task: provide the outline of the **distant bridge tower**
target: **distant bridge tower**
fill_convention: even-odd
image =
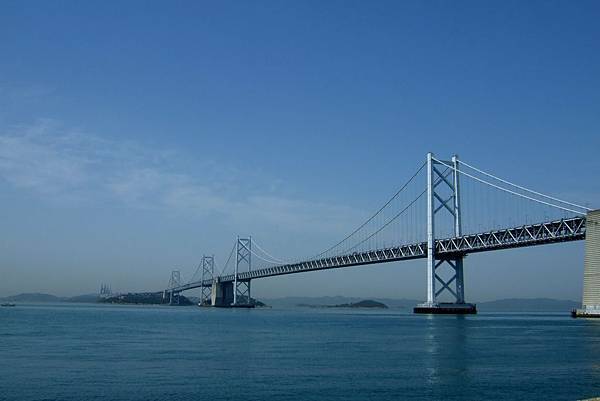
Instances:
[[[206,280],[210,280],[212,282],[214,278],[214,255],[208,256],[204,255],[202,259],[202,284]],[[202,285],[201,292],[200,305],[204,306],[211,305],[212,287],[209,287]]]
[[[436,160],[432,153],[427,153],[427,302],[414,308],[414,313],[477,313],[474,304],[465,304],[464,293],[463,254],[459,253],[441,258],[436,258],[435,239],[436,215],[441,212],[450,214],[453,219],[454,237],[462,236],[461,217],[459,168],[458,156],[453,156],[451,161],[445,161],[444,164],[452,166],[449,172],[438,168],[443,164]],[[455,303],[438,303],[438,296],[445,291],[450,293],[455,300]],[[452,269],[453,275],[448,279],[444,279],[442,275],[437,273],[446,265]],[[437,283],[441,285],[438,290]]]
[[[179,293],[174,293],[173,288],[179,287],[181,284],[181,278],[180,271],[178,270],[173,270],[171,274],[171,277],[169,281],[169,304],[171,305],[176,304],[178,305],[180,300]]]
[[[111,286],[105,283],[102,283],[100,289],[100,297],[103,298],[108,298],[111,296],[112,296]]]
[[[249,273],[251,270],[251,266],[252,242],[251,237],[243,238],[238,237],[236,244],[236,260],[234,281],[233,306],[251,305],[251,290],[250,279],[243,281],[238,280],[238,275],[239,271],[246,267]]]

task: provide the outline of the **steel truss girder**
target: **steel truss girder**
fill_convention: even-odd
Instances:
[[[500,249],[520,247],[548,243],[581,240],[585,238],[585,225],[586,221],[585,217],[578,217],[574,218],[522,226],[518,227],[468,235],[455,238],[442,239],[436,241],[436,251],[439,253],[469,253]]]
[[[585,239],[586,220],[584,216],[527,225],[444,239],[435,240],[435,251],[438,259],[450,259],[472,253],[531,246],[554,243],[581,240]],[[238,274],[239,281],[312,271],[390,262],[427,258],[427,242],[418,243],[403,245],[325,258],[304,261],[295,263],[256,269],[249,272],[243,272]],[[178,292],[204,286],[208,287],[212,286],[212,281],[207,280],[185,284],[172,290]],[[234,274],[217,277],[221,283],[234,281]]]

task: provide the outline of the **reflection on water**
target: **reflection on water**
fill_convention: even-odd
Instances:
[[[482,314],[475,316],[426,316],[391,310],[378,311],[298,309],[294,310],[233,310],[187,307],[62,306],[21,306],[0,310],[0,400],[173,400],[191,400],[203,398],[214,400],[365,400],[430,399],[461,400],[487,399],[502,400],[545,398],[571,400],[600,395],[600,321],[572,319],[566,314]]]
[[[438,386],[447,386],[451,389],[469,385],[470,380],[470,359],[465,357],[468,338],[467,318],[474,318],[471,316],[426,316],[426,326],[424,362],[427,367],[427,382],[434,389]]]
[[[600,355],[600,319],[584,319],[585,323],[582,330],[585,334],[585,338],[588,340],[582,345],[585,347],[587,355]],[[590,373],[594,381],[600,383],[600,359],[595,359],[591,364],[591,369]]]

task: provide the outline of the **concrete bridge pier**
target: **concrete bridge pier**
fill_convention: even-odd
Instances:
[[[180,303],[180,293],[178,292],[170,291],[169,294],[169,305],[179,305]]]
[[[585,257],[584,268],[582,308],[572,311],[572,317],[579,317],[600,318],[600,209],[587,212],[586,221],[585,244]]]
[[[233,282],[227,282],[221,283],[217,278],[213,282],[211,294],[211,306],[218,307],[230,307],[234,300],[234,289]]]

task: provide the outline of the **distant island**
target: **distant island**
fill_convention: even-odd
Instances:
[[[162,292],[156,292],[152,293],[134,293],[120,294],[108,297],[102,297],[97,294],[88,294],[70,297],[59,297],[51,294],[35,293],[24,293],[7,297],[0,298],[1,302],[24,303],[60,303],[64,302],[75,303],[98,303],[121,304],[169,304],[169,299],[164,300],[162,296]],[[194,305],[198,302],[194,302],[184,296],[180,296],[179,305]]]
[[[388,306],[383,303],[372,300],[364,300],[354,303],[348,303],[335,305],[329,307],[342,308],[371,308],[388,309]]]
[[[163,299],[163,292],[145,292],[143,293],[133,293],[117,294],[107,297],[103,297],[97,294],[89,294],[70,297],[60,297],[49,294],[37,293],[24,293],[7,297],[0,298],[0,302],[21,303],[60,303],[64,302],[75,303],[91,303],[114,304],[151,305],[169,305],[169,298]],[[180,294],[177,306],[187,306],[198,305],[200,299],[196,297],[187,297]],[[257,307],[269,307],[268,305],[251,297],[251,302]],[[238,298],[239,302],[245,302],[245,298],[242,296]]]
[[[133,293],[121,294],[106,298],[100,299],[100,303],[117,304],[125,304],[148,305],[152,305],[169,304],[169,298],[163,298],[163,292],[151,292],[149,293]],[[195,305],[195,303],[191,301],[183,295],[180,295],[177,305],[182,306],[186,306]]]
[[[560,312],[571,311],[572,309],[581,307],[581,302],[569,300],[563,300],[544,298],[513,298],[509,299],[502,299],[491,301],[477,302],[477,307],[480,312]],[[266,302],[276,308],[310,307],[315,308],[334,307],[339,305],[359,303],[361,298],[338,296],[310,297],[295,297],[265,299]],[[415,299],[373,298],[374,301],[385,304],[390,309],[399,309],[407,311],[411,311],[414,306],[424,301]]]
[[[276,308],[302,307],[323,308],[381,308],[400,309],[411,311],[413,306],[423,301],[410,299],[375,298],[371,300],[339,296],[330,296],[326,297],[290,297],[271,299],[266,299],[264,303],[258,300],[252,299],[257,307],[266,307],[265,303]],[[11,303],[100,303],[125,304],[168,304],[168,300],[163,300],[161,291],[153,293],[132,293],[115,295],[106,299],[97,294],[88,294],[69,297],[59,297],[54,295],[42,293],[24,293],[0,298],[0,302]],[[480,312],[564,312],[581,307],[581,303],[576,301],[544,298],[514,298],[482,302],[478,302],[477,306]],[[180,305],[197,305],[200,298],[180,296]]]
[[[301,304],[296,305],[300,307],[323,308],[373,308],[386,309],[389,307],[383,303],[372,300],[361,300],[363,301],[331,305],[323,305]]]

